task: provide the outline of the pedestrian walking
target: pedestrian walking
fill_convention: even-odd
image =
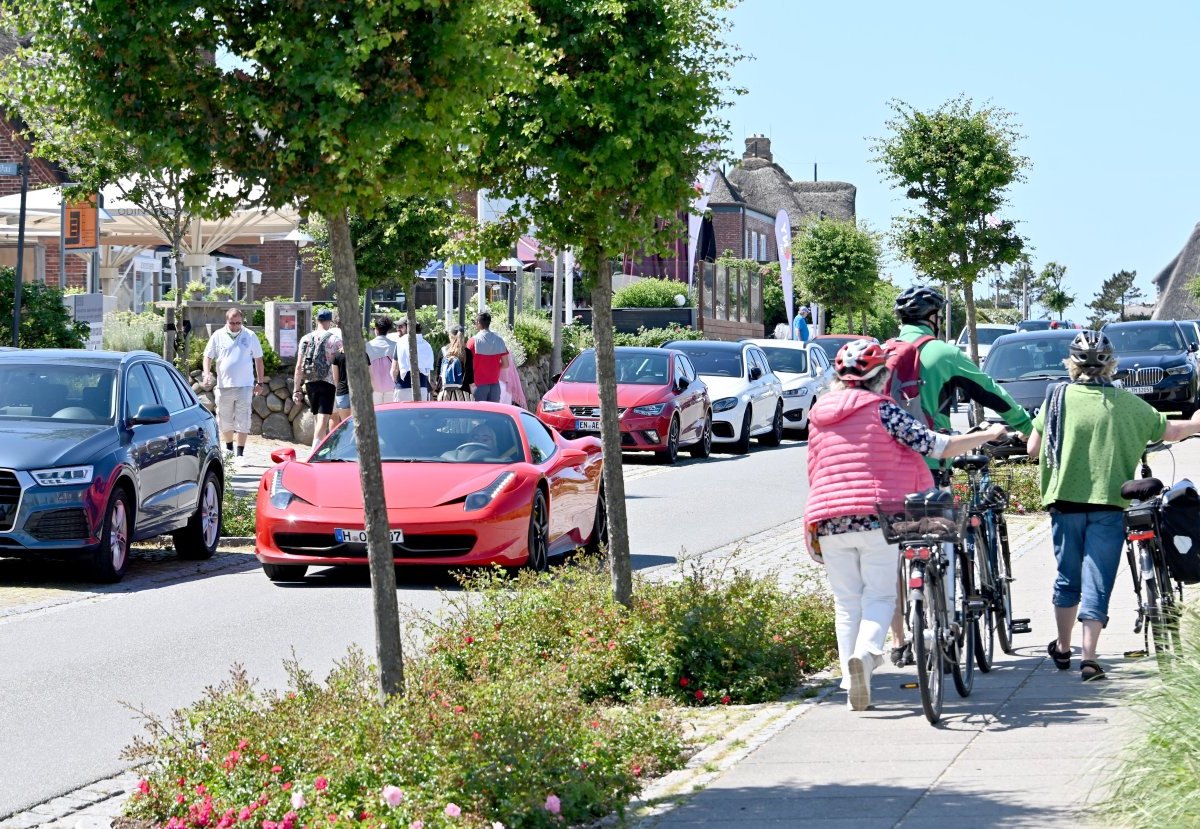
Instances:
[[[391,369],[396,355],[396,342],[389,335],[394,329],[393,320],[387,314],[375,318],[374,325],[376,336],[365,345],[371,373],[373,392],[373,404],[378,404],[391,401],[394,396],[394,382],[391,375]]]
[[[808,323],[810,315],[810,309],[806,306],[802,306],[795,315],[792,326],[793,334],[792,339],[801,342],[807,342],[810,338],[810,331]]]
[[[328,432],[335,401],[335,387],[332,381],[332,363],[341,341],[338,331],[334,329],[334,318],[331,310],[323,309],[317,313],[317,328],[303,337],[298,345],[298,356],[294,376],[294,399],[298,404],[306,398],[314,418],[313,449],[322,441]]]
[[[401,331],[397,346],[397,356],[392,367],[392,373],[395,383],[394,401],[399,402],[413,400],[412,385],[411,356],[407,334],[407,323],[402,321],[400,327]],[[419,387],[422,391],[422,399],[429,399],[430,379],[434,365],[434,355],[432,347],[422,335],[422,326],[418,321],[415,325],[415,335],[417,343]]]
[[[1057,572],[1052,597],[1058,633],[1046,649],[1058,669],[1067,671],[1071,665],[1073,631],[1077,620],[1082,627],[1080,672],[1083,682],[1104,678],[1106,670],[1096,659],[1099,635],[1108,620],[1108,608],[1124,542],[1123,508],[1129,504],[1120,494],[1122,484],[1133,478],[1146,444],[1161,440],[1176,441],[1200,432],[1200,410],[1188,420],[1168,422],[1165,415],[1131,392],[1112,384],[1117,362],[1111,341],[1102,332],[1083,330],[1073,339],[1065,362],[1070,382],[1052,386],[1033,424],[1027,452],[1040,462],[1042,503],[1049,509]]]
[[[217,370],[215,397],[219,430],[227,451],[234,451],[234,442],[236,438],[236,456],[242,457],[251,425],[252,399],[254,394],[263,393],[265,379],[262,347],[257,335],[245,329],[243,313],[234,307],[226,311],[226,325],[211,336],[203,353],[203,385],[210,388],[213,383],[212,366],[215,359]]]
[[[932,475],[921,455],[940,458],[961,454],[1005,433],[1003,424],[985,431],[952,437],[934,433],[885,395],[889,378],[884,349],[872,340],[861,339],[845,344],[835,356],[836,378],[830,392],[818,398],[811,411],[808,464],[809,492],[804,518],[810,554],[824,565],[835,603],[835,622],[843,689],[847,689],[850,709],[862,711],[870,706],[872,672],[883,662],[883,644],[897,604],[898,548],[884,541],[875,505],[934,487]]]
[[[449,330],[449,343],[442,348],[439,374],[440,380],[439,401],[467,401],[472,399],[471,386],[473,375],[473,354],[466,346],[463,329],[455,323]]]
[[[350,395],[346,365],[346,356],[343,342],[339,340],[336,353],[332,362],[332,378],[335,388],[334,408],[330,420],[330,431],[351,415]]]
[[[481,311],[476,318],[477,333],[468,341],[467,348],[472,352],[474,368],[474,400],[482,402],[500,402],[500,381],[502,370],[511,362],[507,346],[502,338],[490,330],[491,316],[489,312]]]

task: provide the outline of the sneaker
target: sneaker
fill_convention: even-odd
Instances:
[[[856,654],[848,659],[848,666],[850,685],[848,696],[851,710],[858,711],[867,710],[870,706],[870,685],[871,675],[879,657],[874,654]]]
[[[892,648],[890,654],[890,660],[894,666],[902,668],[902,667],[915,665],[915,659],[913,653],[912,643],[908,642],[903,645]]]

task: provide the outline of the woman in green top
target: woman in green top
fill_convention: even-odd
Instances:
[[[1200,431],[1200,411],[1191,420],[1171,422],[1139,397],[1111,383],[1117,365],[1111,341],[1102,333],[1085,329],[1072,341],[1065,364],[1071,382],[1052,387],[1033,425],[1027,451],[1040,461],[1042,502],[1049,510],[1058,571],[1053,594],[1058,636],[1048,644],[1047,651],[1059,669],[1070,669],[1071,643],[1076,618],[1082,625],[1081,677],[1085,681],[1104,678],[1104,668],[1095,660],[1099,634],[1108,621],[1108,608],[1124,541],[1123,510],[1127,502],[1120,494],[1121,485],[1133,477],[1146,444],[1161,440],[1176,441]]]

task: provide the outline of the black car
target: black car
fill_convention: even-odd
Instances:
[[[1189,418],[1196,408],[1200,381],[1197,371],[1197,345],[1181,323],[1171,320],[1108,323],[1102,329],[1112,342],[1118,358],[1117,378],[1126,389],[1137,394],[1159,410],[1180,411]]]
[[[1007,392],[1016,402],[1028,411],[1031,417],[1036,415],[1044,401],[1049,386],[1069,380],[1063,361],[1068,357],[1070,344],[1079,331],[1068,329],[1049,329],[1013,333],[996,338],[981,369]],[[1024,454],[1024,441],[1018,441],[998,454]],[[989,420],[1000,421],[998,413],[987,410],[986,415]]]
[[[17,350],[0,352],[0,557],[64,559],[84,558],[97,581],[117,581],[125,574],[131,542],[170,533],[179,557],[201,559],[214,554],[220,535],[224,472],[215,419],[197,400],[184,378],[167,362],[144,350],[126,353],[70,350]]]

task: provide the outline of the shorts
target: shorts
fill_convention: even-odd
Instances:
[[[350,393],[342,394],[335,395],[334,410],[345,410],[351,408],[350,397]]]
[[[216,388],[214,393],[216,405],[219,430],[224,433],[232,432],[242,434],[249,434],[251,426],[251,418],[253,387],[246,386],[238,387]]]
[[[333,413],[335,394],[335,387],[332,383],[320,381],[311,381],[305,384],[305,389],[311,413],[328,415]]]

